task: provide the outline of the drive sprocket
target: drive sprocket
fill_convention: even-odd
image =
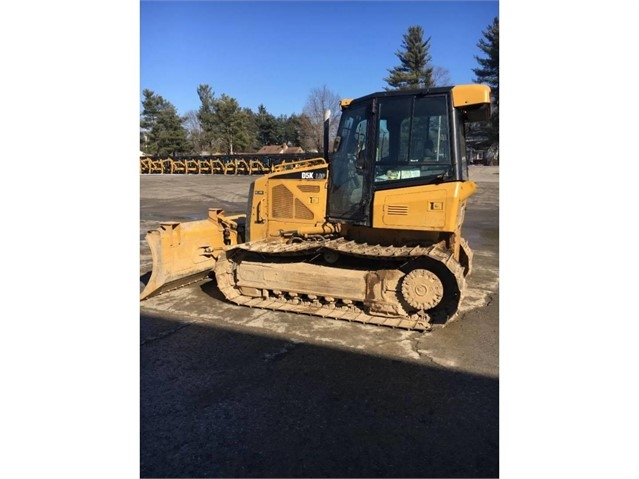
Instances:
[[[405,301],[412,307],[418,310],[427,310],[433,308],[442,300],[444,293],[444,288],[441,281],[435,273],[425,269],[415,269],[405,276],[402,283],[402,295]]]

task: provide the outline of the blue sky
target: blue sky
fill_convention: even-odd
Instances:
[[[353,98],[384,89],[388,69],[400,64],[395,54],[401,47],[403,36],[411,25],[422,25],[425,40],[430,37],[432,64],[447,69],[452,83],[471,83],[474,77],[472,69],[479,67],[475,55],[484,55],[476,45],[486,29],[499,14],[499,3],[495,1],[354,1],[350,2],[322,1],[142,1],[140,5],[140,98],[143,89],[150,89],[173,104],[181,115],[200,106],[196,90],[199,84],[209,84],[217,97],[224,93],[238,100],[241,106],[256,110],[261,103],[273,115],[301,113],[312,89],[324,86],[340,96]]]

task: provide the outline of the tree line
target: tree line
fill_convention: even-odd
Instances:
[[[236,99],[224,94],[217,96],[210,85],[200,84],[197,88],[200,105],[197,111],[191,111],[182,117],[170,102],[149,89],[143,89],[142,109],[140,124],[140,150],[146,154],[160,156],[193,155],[221,153],[230,154],[245,152],[254,152],[267,145],[281,145],[298,146],[309,152],[322,152],[324,113],[327,109],[338,113],[340,97],[325,86],[311,89],[303,111],[299,114],[273,116],[261,103],[255,113],[249,108],[242,107]],[[445,68],[433,65],[430,51],[431,36],[425,39],[422,26],[410,26],[404,35],[401,48],[395,53],[401,64],[387,70],[389,74],[384,80],[387,84],[386,90],[421,88],[450,85],[449,73]],[[496,17],[493,21],[483,32],[483,36],[476,44],[484,56],[474,55],[479,67],[472,70],[475,75],[474,82],[490,85],[492,91],[493,114],[489,125],[471,125],[468,130],[479,147],[499,151],[499,23]],[[331,119],[331,128],[334,135],[339,118],[339,113]]]

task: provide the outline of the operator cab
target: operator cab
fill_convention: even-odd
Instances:
[[[465,121],[480,121],[490,117],[490,88],[483,85],[463,85],[425,90],[408,90],[376,93],[356,100],[342,100],[342,114],[330,162],[328,201],[328,216],[330,220],[342,220],[355,225],[371,226],[371,206],[375,191],[447,182],[468,180],[464,127]]]

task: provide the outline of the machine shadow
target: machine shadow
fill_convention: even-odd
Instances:
[[[177,322],[167,318],[141,314],[142,338],[157,338],[142,342],[140,353],[140,477],[499,477],[499,384],[497,379],[478,376],[375,356],[375,351],[360,353],[232,330],[221,325]]]

